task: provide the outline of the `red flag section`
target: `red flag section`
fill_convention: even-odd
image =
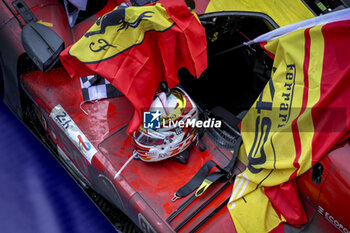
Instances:
[[[206,41],[205,30],[195,16],[188,8],[184,1],[161,0],[155,4],[142,7],[119,7],[100,18],[78,42],[64,50],[60,56],[62,63],[72,78],[76,78],[93,74],[98,74],[104,77],[121,91],[133,105],[135,109],[134,116],[129,125],[128,134],[134,132],[142,122],[142,111],[150,106],[157,88],[161,81],[166,81],[171,89],[179,83],[177,73],[180,68],[186,68],[194,76],[199,77],[207,66]]]

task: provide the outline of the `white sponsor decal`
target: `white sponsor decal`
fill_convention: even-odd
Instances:
[[[78,149],[84,156],[86,158],[89,163],[91,163],[93,156],[98,152],[95,148],[90,142],[63,108],[61,105],[57,105],[57,106],[53,108],[50,114],[50,116],[57,124],[63,131]]]
[[[348,233],[350,231],[344,226],[336,219],[326,211],[324,209],[322,206],[318,206],[318,210],[317,211],[335,227],[340,231],[344,233]]]

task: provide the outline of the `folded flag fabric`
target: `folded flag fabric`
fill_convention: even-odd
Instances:
[[[241,132],[243,143],[239,154],[248,161],[247,168],[236,178],[231,198],[227,206],[238,232],[269,232],[278,227],[284,221],[296,226],[304,224],[308,221],[299,198],[295,178],[309,170],[312,166],[322,159],[332,148],[349,137],[350,121],[350,101],[350,46],[350,20],[341,20],[294,30],[267,41],[261,41],[261,45],[274,57],[273,68],[271,78],[262,92],[242,121],[241,126]]]
[[[186,68],[194,76],[199,77],[207,66],[206,39],[205,31],[194,13],[190,11],[184,1],[161,0],[151,5],[140,7],[129,7],[121,6],[99,18],[86,34],[77,42],[63,51],[60,56],[62,63],[72,78],[76,78],[96,74],[101,75],[125,95],[133,105],[135,110],[133,117],[126,133],[131,134],[142,124],[142,111],[148,109],[152,102],[155,93],[161,81],[166,81],[170,89],[174,87],[179,83],[177,73],[180,68]]]
[[[84,102],[87,101],[99,100],[101,99],[117,97],[123,96],[123,94],[107,80],[102,77],[99,75],[88,75],[90,76],[81,77],[80,80],[82,91],[83,98]]]

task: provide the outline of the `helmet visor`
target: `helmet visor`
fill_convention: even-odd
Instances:
[[[147,135],[141,131],[139,130],[138,129],[135,133],[135,141],[140,144],[152,146],[156,145],[160,145],[164,144],[164,139],[153,137],[149,137],[151,136]]]

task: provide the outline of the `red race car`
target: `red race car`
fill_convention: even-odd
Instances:
[[[152,1],[88,1],[82,9],[66,0],[3,0],[0,14],[0,93],[4,102],[22,122],[36,135],[73,177],[105,214],[118,231],[131,232],[131,230],[144,232],[239,232],[250,227],[238,225],[239,218],[230,212],[239,200],[250,201],[238,187],[244,171],[261,175],[261,157],[254,157],[248,152],[256,146],[263,156],[264,148],[260,143],[264,134],[268,138],[266,128],[270,126],[267,120],[261,126],[263,133],[257,146],[253,141],[255,130],[249,131],[247,121],[255,128],[256,115],[269,108],[268,102],[273,100],[274,93],[278,93],[279,87],[271,78],[278,70],[279,47],[268,41],[308,27],[288,27],[307,19],[323,20],[316,15],[330,15],[349,6],[347,1],[284,1],[279,3],[262,3],[261,1],[239,1],[212,0],[212,1],[185,1],[190,10],[197,12],[206,37],[208,66],[198,79],[186,69],[177,70],[179,85],[170,91],[166,85],[160,86],[159,105],[171,94],[195,105],[199,119],[219,118],[225,126],[213,129],[215,121],[203,130],[190,131],[186,139],[190,143],[178,147],[174,155],[150,152],[159,141],[143,136],[150,132],[143,128],[131,136],[128,128],[135,113],[135,104],[118,85],[111,94],[92,100],[91,79],[71,78],[70,68],[60,62],[59,56],[66,49],[120,24],[120,31],[129,32],[139,25],[141,21],[150,21],[155,14],[144,13],[138,22],[129,20],[123,15],[123,23],[118,22],[120,16],[132,8],[153,7],[157,3]],[[332,141],[330,149],[310,162],[310,166],[304,170],[303,164],[297,165],[298,161],[291,164],[302,169],[290,175],[305,218],[301,224],[291,222],[281,207],[275,205],[280,200],[281,185],[278,193],[273,188],[264,188],[280,220],[272,227],[255,230],[263,232],[267,230],[293,232],[297,231],[317,232],[347,232],[350,227],[349,207],[350,172],[346,165],[350,162],[350,145],[347,139]],[[116,46],[101,37],[98,43],[90,44],[90,52],[105,51]],[[107,78],[92,76],[108,92],[108,85],[115,84]],[[290,66],[286,78],[295,78],[298,68]],[[311,39],[309,57],[318,56]],[[314,38],[313,31],[304,30],[305,40]],[[293,130],[295,142],[298,139],[303,149],[303,140],[308,141],[300,134],[299,139]],[[242,137],[247,152],[238,152]],[[158,162],[144,162],[156,153]],[[263,99],[268,87],[272,100]],[[234,200],[235,190],[243,195]],[[247,184],[253,180],[248,173]],[[249,210],[256,214],[262,209]],[[178,194],[188,187],[186,194]],[[130,72],[137,66],[129,66]],[[297,38],[291,41],[298,45]],[[283,55],[288,60],[288,52]]]

